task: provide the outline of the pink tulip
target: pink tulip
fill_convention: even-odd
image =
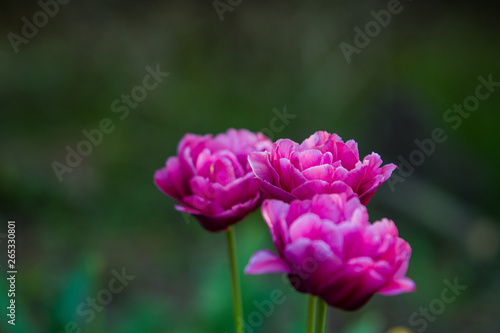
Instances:
[[[313,195],[321,193],[346,193],[349,197],[357,196],[363,204],[367,204],[379,186],[390,177],[392,172],[396,167],[393,163],[381,167],[382,161],[379,155],[375,153],[370,154],[360,162],[357,144],[353,139],[344,143],[338,135],[320,131],[312,135],[300,144],[288,139],[281,139],[274,143],[269,151],[263,152],[255,152],[249,155],[249,162],[255,174],[259,187],[272,198],[279,199],[286,202],[290,202],[295,199],[310,199]]]
[[[179,143],[177,150],[177,156],[168,158],[165,167],[155,173],[154,180],[159,189],[179,202],[175,209],[194,214],[205,229],[214,232],[224,230],[229,226],[241,220],[260,205],[262,194],[254,180],[254,176],[247,160],[248,154],[254,151],[261,151],[270,147],[272,142],[261,133],[253,133],[245,129],[238,130],[230,129],[226,132],[213,137],[209,135],[202,136],[191,134],[186,134]]]
[[[411,250],[409,244],[398,236],[398,230],[393,222],[385,218],[372,224],[368,220],[367,208],[356,198],[347,199],[345,194],[324,194],[315,196],[310,200],[296,200],[289,204],[278,200],[267,200],[263,203],[262,214],[270,230],[278,254],[265,250],[259,251],[252,256],[245,270],[246,274],[286,273],[293,287],[299,292],[312,294],[321,297],[328,305],[347,310],[354,310],[360,308],[376,293],[387,295],[395,295],[416,290],[414,282],[406,276]]]

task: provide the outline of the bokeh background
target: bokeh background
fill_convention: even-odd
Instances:
[[[15,53],[7,34],[21,34],[24,16],[31,20],[42,7],[35,1],[1,3],[0,84],[0,233],[6,234],[8,220],[17,220],[17,326],[6,325],[7,280],[0,279],[1,332],[64,332],[68,322],[75,321],[82,332],[233,332],[232,309],[225,234],[207,234],[196,221],[173,210],[174,201],[161,193],[153,184],[153,175],[176,150],[177,141],[186,133],[219,133],[231,127],[257,131],[269,127],[276,108],[297,116],[272,138],[288,137],[299,142],[317,130],[336,132],[345,139],[357,139],[362,156],[377,151],[385,161],[398,164],[418,147],[413,140],[430,138],[433,130],[441,127],[448,136],[404,182],[396,183],[394,191],[384,183],[368,206],[372,222],[385,216],[395,220],[402,235],[414,248],[408,275],[416,281],[418,292],[394,297],[375,296],[362,310],[352,313],[329,309],[328,332],[377,333],[400,327],[416,332],[424,326],[410,324],[411,315],[441,298],[445,278],[468,287],[427,325],[425,332],[499,332],[500,267],[498,263],[500,235],[498,208],[500,181],[498,148],[500,117],[500,89],[495,91],[455,130],[442,118],[445,111],[474,93],[480,75],[500,82],[498,10],[492,4],[466,1],[401,1],[402,10],[348,63],[339,46],[342,41],[353,45],[356,25],[362,29],[373,18],[369,11],[386,9],[388,1],[322,2],[283,1],[273,2],[245,0],[224,13],[222,22],[211,1],[69,1]],[[304,332],[307,296],[294,292],[279,276],[241,276],[246,314],[256,311],[255,303],[270,299],[271,290],[282,290],[285,300],[254,332]],[[74,148],[84,138],[82,131],[96,129],[103,118],[110,118],[115,127],[60,183],[52,168],[53,161],[64,163],[67,145]],[[240,272],[254,251],[273,247],[267,229],[258,211],[236,227]],[[122,120],[111,109],[112,102],[141,83],[148,70],[157,67],[171,74]],[[136,277],[88,322],[77,311],[78,306],[107,287],[115,269]],[[1,253],[6,253],[6,238],[0,238]],[[5,272],[6,260],[2,259],[0,267]]]

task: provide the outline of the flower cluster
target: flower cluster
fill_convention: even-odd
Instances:
[[[352,140],[345,142],[337,135],[324,132],[316,132],[300,144],[288,139],[281,139],[274,143],[260,133],[231,129],[214,137],[187,134],[178,145],[177,156],[168,159],[165,167],[155,173],[155,183],[164,192],[179,202],[176,209],[195,215],[204,228],[213,232],[222,231],[241,220],[262,204],[262,215],[269,228],[277,253],[262,249],[252,256],[245,270],[246,274],[285,273],[297,291],[318,296],[331,306],[347,310],[355,310],[362,306],[375,294],[394,295],[415,290],[415,283],[406,276],[411,250],[410,245],[398,236],[398,231],[392,220],[384,219],[370,224],[365,206],[381,184],[389,178],[396,166],[392,164],[383,165],[379,154],[373,153],[360,160],[356,141]]]

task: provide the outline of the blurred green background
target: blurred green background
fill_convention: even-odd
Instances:
[[[81,332],[233,332],[232,309],[225,234],[207,234],[196,221],[173,210],[174,201],[161,193],[153,184],[153,175],[176,150],[177,141],[186,133],[219,133],[230,127],[257,130],[270,127],[274,107],[297,116],[272,138],[288,137],[298,142],[320,129],[358,140],[361,156],[377,151],[386,163],[399,163],[399,155],[406,159],[417,147],[413,141],[429,138],[434,128],[442,128],[448,137],[404,182],[396,183],[394,192],[384,183],[368,206],[371,222],[385,216],[394,220],[413,251],[408,275],[415,280],[418,292],[394,297],[375,296],[362,310],[350,314],[331,308],[328,313],[328,332],[359,333],[384,332],[398,326],[421,332],[424,324],[412,325],[409,317],[441,298],[445,278],[468,287],[427,324],[424,332],[499,332],[500,267],[498,263],[500,235],[498,208],[500,180],[499,163],[500,88],[494,92],[455,130],[443,118],[445,111],[474,93],[480,75],[500,81],[498,32],[500,23],[495,5],[469,2],[402,1],[402,10],[347,63],[339,43],[354,44],[355,27],[361,28],[374,19],[370,12],[386,9],[389,2],[358,1],[354,2],[243,1],[224,13],[222,22],[211,1],[188,2],[178,1],[72,1],[59,7],[58,12],[15,52],[7,34],[11,32],[21,36],[25,16],[30,22],[41,7],[37,2],[7,2],[1,4],[0,83],[0,233],[7,233],[7,220],[17,220],[17,326],[6,325],[7,282],[0,278],[0,332],[64,332],[68,322],[74,321]],[[286,299],[254,332],[304,332],[307,296],[294,292],[279,276],[241,276],[247,316],[257,309],[255,304],[269,299],[272,290],[281,290]],[[103,118],[110,118],[115,127],[60,183],[51,166],[54,161],[64,163],[67,145],[74,149],[85,138],[81,131],[96,129]],[[241,272],[251,254],[261,248],[274,249],[267,229],[258,211],[236,227]],[[147,69],[157,67],[170,74],[121,120],[110,104],[143,82]],[[136,277],[92,318],[78,314],[77,308],[106,289],[115,269]],[[1,253],[6,253],[6,238],[0,238]],[[0,267],[6,270],[4,258]]]

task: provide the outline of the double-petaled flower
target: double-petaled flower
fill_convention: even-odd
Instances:
[[[230,225],[242,220],[245,216],[260,205],[262,194],[254,180],[254,176],[247,159],[249,153],[256,151],[263,151],[271,146],[272,142],[261,133],[253,133],[244,129],[239,130],[229,129],[226,133],[222,133],[217,136],[186,134],[179,143],[176,156],[168,158],[165,167],[155,173],[155,184],[164,192],[179,202],[175,209],[192,214],[198,219],[204,228],[212,232],[224,230]]]
[[[409,244],[398,236],[398,230],[391,220],[383,219],[372,224],[368,221],[367,208],[356,198],[346,199],[346,194],[318,194],[309,200],[297,200],[287,203],[277,200],[266,200],[262,207],[262,214],[269,228],[277,253],[266,250],[259,251],[252,256],[245,270],[246,274],[287,273],[292,286],[298,291],[318,296],[331,306],[347,310],[355,310],[362,306],[376,293],[387,295],[394,295],[415,290],[415,283],[406,276],[411,250]]]
[[[360,160],[357,144],[353,139],[344,143],[338,135],[321,131],[315,133],[299,144],[289,139],[281,139],[274,143],[269,151],[261,152],[254,152],[249,155],[249,162],[255,174],[257,183],[261,189],[271,197],[287,202],[297,199],[308,199],[316,194],[331,193],[345,193],[348,197],[357,196],[363,204],[368,203],[378,187],[388,178],[396,167],[393,163],[382,166],[382,160],[378,154],[373,153]]]

